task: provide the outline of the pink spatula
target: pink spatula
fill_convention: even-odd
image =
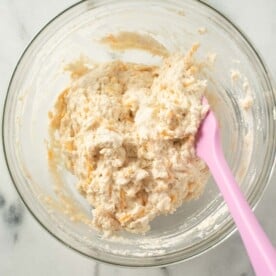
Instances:
[[[256,274],[259,276],[267,276],[276,275],[276,251],[269,240],[256,218],[246,200],[241,192],[239,187],[236,182],[233,175],[228,166],[224,157],[220,140],[219,130],[217,121],[213,112],[210,110],[203,121],[199,130],[196,147],[197,155],[206,162],[215,180],[235,222]]]

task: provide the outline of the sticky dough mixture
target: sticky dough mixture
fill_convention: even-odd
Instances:
[[[207,107],[201,104],[201,99],[206,89],[206,81],[199,78],[199,67],[193,57],[197,44],[185,55],[173,54],[165,58],[159,67],[116,61],[105,63],[93,64],[89,67],[80,64],[75,64],[76,69],[69,87],[60,94],[53,109],[49,114],[50,120],[50,135],[49,152],[58,154],[63,165],[78,179],[76,186],[92,207],[93,225],[103,232],[112,232],[123,229],[135,233],[144,233],[150,229],[150,221],[162,214],[171,214],[185,201],[198,198],[202,193],[207,176],[207,168],[203,161],[199,160],[195,154],[195,137],[200,123],[207,111]]]

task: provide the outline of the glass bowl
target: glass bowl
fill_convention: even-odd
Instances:
[[[173,214],[155,219],[151,224],[151,230],[144,235],[138,235],[123,233],[116,238],[108,239],[103,237],[86,223],[91,217],[90,208],[74,187],[75,179],[66,171],[58,172],[64,184],[62,193],[56,191],[53,176],[49,170],[47,159],[48,113],[59,93],[68,85],[69,76],[62,71],[64,65],[82,55],[87,56],[96,61],[106,61],[119,58],[125,60],[150,64],[160,63],[160,58],[136,51],[115,52],[100,44],[99,40],[105,35],[122,31],[137,32],[150,35],[161,43],[172,52],[177,51],[186,52],[194,42],[199,42],[201,46],[197,56],[202,59],[208,54],[211,59],[214,52],[217,56],[214,67],[204,71],[209,80],[208,98],[219,120],[225,155],[250,205],[254,207],[261,196],[272,172],[275,155],[275,119],[272,114],[275,110],[275,97],[267,70],[259,56],[243,34],[228,20],[212,8],[199,1],[153,0],[115,1],[100,0],[96,1],[83,1],[71,7],[52,20],[34,39],[24,53],[18,63],[9,86],[5,104],[3,123],[4,150],[9,171],[17,190],[32,214],[47,231],[68,246],[83,254],[95,259],[110,263],[129,266],[149,266],[164,265],[194,257],[217,244],[232,233],[235,227],[221,196],[211,177],[207,184],[205,192],[198,200],[187,202]],[[253,107],[246,109],[240,104],[245,96],[245,89],[250,89],[253,100]],[[233,83],[230,77],[231,69],[241,71],[242,79]],[[73,218],[63,207],[67,204],[77,215]],[[249,86],[245,85],[247,78]]]

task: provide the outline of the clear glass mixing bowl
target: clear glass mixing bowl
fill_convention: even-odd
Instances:
[[[241,32],[228,20],[216,11],[200,1],[154,0],[115,1],[99,0],[81,2],[66,10],[51,21],[33,40],[20,59],[13,75],[6,98],[3,123],[3,136],[5,154],[10,174],[19,193],[30,211],[45,229],[63,243],[81,253],[93,258],[110,263],[131,266],[146,266],[163,265],[187,259],[201,253],[217,244],[230,234],[236,228],[211,177],[204,193],[200,199],[186,203],[174,214],[160,217],[153,221],[151,231],[142,236],[123,233],[121,238],[109,240],[103,238],[86,224],[79,221],[73,221],[59,208],[58,199],[54,189],[54,180],[48,169],[46,140],[48,136],[48,112],[52,107],[57,96],[68,84],[69,78],[62,70],[63,66],[83,54],[97,61],[105,61],[119,58],[126,60],[144,63],[159,63],[160,59],[136,51],[114,52],[98,43],[99,39],[108,34],[123,31],[139,32],[150,35],[166,46],[169,50],[186,52],[194,42],[201,42],[198,58],[202,58],[208,53],[217,53],[217,58],[214,68],[207,71],[209,82],[209,100],[219,119],[225,153],[229,163],[243,191],[251,206],[255,206],[268,182],[272,171],[275,155],[275,98],[268,73],[259,55]],[[76,204],[76,208],[87,218],[91,217],[90,208],[74,187],[75,179],[65,171],[61,172],[67,193]],[[248,111],[241,109],[239,103],[245,94],[241,84],[232,84],[230,77],[230,69],[237,69],[248,79],[254,103]],[[45,203],[45,197],[58,200],[55,208]],[[197,31],[204,26],[208,32],[201,34]],[[59,204],[66,204],[66,200]]]

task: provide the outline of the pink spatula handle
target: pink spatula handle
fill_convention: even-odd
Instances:
[[[258,222],[255,216],[240,190],[235,180],[233,175],[228,166],[224,157],[221,146],[218,127],[217,126],[213,134],[214,136],[209,139],[209,146],[205,153],[200,148],[200,157],[205,160],[226,202],[239,231],[244,244],[256,274],[262,276],[267,276],[276,275],[276,251]],[[212,121],[209,123],[209,127],[215,127],[210,125],[210,123],[216,124],[215,118],[207,118]],[[211,114],[208,114],[209,117],[215,115]]]

